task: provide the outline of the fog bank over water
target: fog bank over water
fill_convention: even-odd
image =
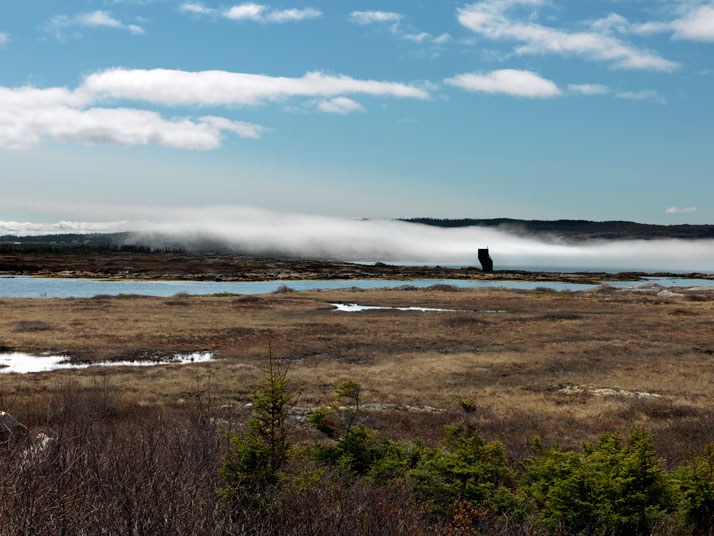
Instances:
[[[159,245],[167,242],[193,249],[208,240],[232,250],[263,254],[281,254],[311,258],[324,258],[357,261],[403,262],[450,265],[478,265],[476,254],[478,248],[489,247],[496,269],[500,266],[529,268],[551,266],[577,270],[714,271],[714,240],[655,240],[567,242],[552,236],[519,234],[517,230],[477,227],[443,228],[391,220],[352,220],[308,215],[277,213],[254,209],[243,209],[239,211],[219,211],[204,220],[157,224],[152,230],[136,233],[134,241]]]
[[[149,211],[132,220],[117,218],[114,223],[63,222],[59,224],[0,222],[0,235],[11,231],[20,235],[25,227],[28,234],[82,232],[133,231],[126,243],[160,246],[180,246],[190,250],[219,248],[231,251],[265,255],[284,255],[308,258],[322,258],[352,261],[372,261],[456,265],[478,265],[476,254],[478,248],[489,247],[496,269],[504,267],[528,269],[553,266],[574,270],[694,271],[714,271],[714,240],[631,240],[568,242],[553,236],[522,234],[518,230],[480,227],[443,228],[390,220],[356,220],[298,214],[278,213],[260,209],[240,207],[213,207],[209,209],[160,209]]]

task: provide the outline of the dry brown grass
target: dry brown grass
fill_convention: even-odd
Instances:
[[[124,359],[191,351],[216,351],[224,359],[215,363],[147,368],[87,369],[25,375],[0,375],[1,408],[22,415],[24,407],[46,407],[72,383],[78,393],[102,393],[107,380],[117,404],[152,406],[184,406],[209,399],[214,407],[245,401],[260,373],[257,369],[272,345],[274,355],[291,363],[291,385],[299,406],[311,406],[326,402],[336,385],[350,378],[361,383],[370,401],[439,408],[447,413],[422,413],[393,410],[374,417],[374,424],[396,438],[432,435],[436,441],[442,424],[455,417],[455,398],[474,398],[478,407],[476,419],[486,437],[505,441],[513,454],[520,455],[532,434],[569,447],[602,432],[641,423],[671,445],[698,444],[714,439],[713,411],[714,293],[701,294],[696,300],[621,293],[562,293],[477,289],[456,291],[446,290],[309,291],[253,296],[147,298],[143,297],[102,297],[90,299],[4,299],[0,307],[0,346],[15,349],[64,351],[78,360]],[[334,312],[329,302],[354,302],[365,305],[425,306],[460,310],[456,312],[373,311],[356,313]],[[659,394],[662,398],[652,399],[559,392],[562,385],[580,385],[591,389],[612,388]],[[21,326],[43,326],[39,329],[17,329]],[[27,415],[36,422],[45,417]]]

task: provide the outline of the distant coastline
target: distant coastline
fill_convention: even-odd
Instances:
[[[365,264],[328,260],[275,258],[221,253],[197,253],[166,251],[143,252],[112,250],[93,251],[87,247],[78,246],[41,252],[19,250],[0,252],[0,276],[30,276],[119,280],[234,281],[352,280],[363,279],[388,279],[409,281],[416,279],[518,281],[540,281],[591,284],[607,281],[636,281],[651,276],[696,279],[714,279],[714,274],[657,272],[630,272],[608,273],[596,271],[558,272],[515,270],[499,270],[484,272],[478,267],[407,266],[382,263]]]
[[[528,235],[534,234],[543,235],[551,235],[561,238],[575,241],[590,240],[642,240],[665,239],[714,239],[714,225],[693,225],[685,224],[669,225],[647,224],[628,221],[601,221],[579,220],[526,220],[505,218],[477,219],[466,218],[458,219],[445,219],[425,217],[419,218],[400,219],[399,221],[449,228],[476,226],[490,228],[497,228],[517,234]]]

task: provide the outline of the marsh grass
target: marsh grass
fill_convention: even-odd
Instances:
[[[291,383],[302,405],[310,407],[326,403],[335,384],[353,379],[363,385],[370,401],[413,406],[430,406],[449,413],[456,398],[474,398],[480,412],[477,421],[490,440],[499,439],[516,455],[532,434],[554,437],[564,446],[577,447],[582,440],[592,440],[599,432],[641,423],[658,436],[671,437],[679,430],[693,431],[697,422],[705,422],[714,403],[711,353],[714,348],[714,300],[694,301],[679,297],[662,304],[653,296],[622,293],[606,294],[587,292],[568,295],[490,289],[409,291],[392,290],[290,292],[258,296],[114,297],[62,300],[7,299],[0,320],[0,342],[9,349],[65,351],[78,362],[143,359],[180,352],[217,351],[223,359],[218,362],[183,366],[107,369],[111,386],[121,385],[117,406],[159,407],[180,410],[194,403],[195,376],[212,377],[211,395],[216,406],[245,403],[270,339],[276,359],[291,363]],[[24,412],[24,405],[43,398],[40,408],[62,392],[62,382],[71,381],[79,394],[94,390],[98,372],[90,369],[0,377],[4,399],[13,402],[10,411]],[[474,310],[509,310],[509,314],[382,311],[340,314],[327,305],[331,302],[359,302],[388,306],[414,306]],[[555,387],[566,384],[662,394],[664,402],[638,402],[618,397],[560,394]],[[406,411],[394,413],[384,427],[403,439],[443,417]],[[16,331],[20,321],[52,326],[52,330]],[[438,439],[440,425],[425,435]],[[698,445],[711,430],[704,425]],[[167,306],[166,301],[180,300],[181,306]]]
[[[46,331],[51,331],[53,328],[49,323],[42,321],[22,320],[15,323],[15,331],[19,332],[28,333]]]

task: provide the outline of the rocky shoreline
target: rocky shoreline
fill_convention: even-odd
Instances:
[[[30,276],[119,280],[247,281],[335,280],[378,279],[409,280],[414,279],[451,279],[513,281],[541,281],[585,284],[612,281],[637,281],[647,277],[673,277],[697,279],[714,279],[714,274],[690,273],[685,274],[632,272],[611,273],[597,272],[536,272],[521,270],[497,270],[487,273],[476,267],[455,268],[420,266],[400,266],[381,263],[363,264],[324,260],[263,258],[224,254],[160,253],[106,253],[102,254],[52,253],[40,254],[14,252],[10,254],[0,254],[0,276]]]

